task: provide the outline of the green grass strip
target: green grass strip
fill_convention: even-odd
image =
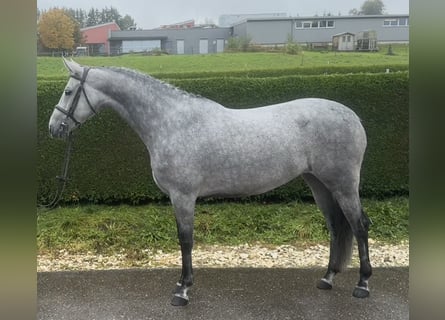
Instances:
[[[174,250],[178,248],[176,228],[172,207],[168,205],[149,204],[141,206],[121,205],[117,206],[89,205],[58,208],[50,212],[38,211],[37,222],[37,243],[39,253],[51,253],[64,249],[71,253],[83,253],[87,252],[109,254],[123,251],[136,253],[146,249]],[[195,223],[195,243],[203,244],[235,245],[245,243],[257,243],[277,245],[317,242],[327,242],[329,237],[323,216],[314,204],[297,202],[282,204],[274,204],[227,202],[208,203],[203,202],[197,205]],[[382,201],[365,199],[362,205],[373,223],[370,232],[370,238],[391,243],[408,239],[409,213],[408,198],[392,198]]]

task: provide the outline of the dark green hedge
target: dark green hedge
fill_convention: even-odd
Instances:
[[[209,71],[207,72],[195,72],[173,73],[152,74],[159,79],[196,79],[201,78],[242,77],[259,78],[276,77],[291,76],[314,75],[345,74],[354,73],[381,73],[386,72],[387,68],[391,72],[408,71],[409,66],[406,64],[392,64],[388,65],[351,66],[324,66],[307,68],[303,67],[298,67],[282,69],[266,69],[230,71],[220,72]]]
[[[383,197],[408,193],[408,71],[388,74],[348,74],[305,76],[293,76],[270,78],[221,78],[169,80],[171,83],[186,90],[209,98],[229,107],[238,108],[245,108],[277,103],[304,97],[316,97],[336,100],[352,108],[361,117],[368,136],[368,146],[362,173],[362,195],[369,197]],[[122,201],[136,203],[148,200],[161,200],[165,198],[152,181],[149,165],[149,156],[143,144],[126,124],[113,111],[105,111],[82,126],[76,134],[73,154],[70,167],[70,180],[64,195],[64,200],[68,202],[86,200],[98,202],[109,202]],[[55,176],[60,172],[65,143],[49,138],[47,126],[50,115],[65,85],[65,81],[38,81],[38,159],[37,168],[38,190],[38,202],[46,202],[55,191]],[[309,196],[309,191],[299,179],[257,198],[264,200],[291,200]]]
[[[216,71],[198,72],[164,73],[153,73],[151,75],[159,79],[191,79],[214,78],[222,78],[227,77],[231,78],[238,77],[259,78],[274,77],[310,75],[346,74],[353,73],[384,73],[388,68],[390,72],[408,71],[410,65],[406,64],[390,64],[386,65],[353,66],[340,66],[330,65],[318,67],[313,67],[309,68],[305,67],[297,67],[282,69],[265,69],[229,71],[214,72]],[[54,81],[61,80],[66,80],[66,76],[55,75],[53,76],[39,76],[37,80],[50,80]]]

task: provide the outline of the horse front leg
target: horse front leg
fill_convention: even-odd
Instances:
[[[181,249],[182,261],[182,271],[180,279],[177,283],[171,303],[174,306],[183,306],[187,305],[189,301],[188,292],[189,288],[193,285],[192,252],[193,244],[194,214],[195,204],[196,198],[194,197],[178,196],[171,199],[174,208],[177,225],[178,235]]]

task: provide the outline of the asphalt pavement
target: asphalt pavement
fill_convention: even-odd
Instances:
[[[224,320],[265,319],[331,319],[388,320],[409,319],[408,288],[409,281],[408,268],[375,268],[370,283],[371,297],[364,299],[352,298],[352,291],[358,279],[358,269],[350,269],[335,278],[333,289],[325,291],[316,288],[316,282],[324,274],[324,269],[264,269],[248,268],[204,269],[196,268],[195,273],[195,283],[189,292],[190,302],[186,307],[174,307],[170,305],[171,293],[180,274],[180,269],[169,269],[86,271],[46,272],[38,273],[37,296],[37,319],[53,320],[100,320],[129,319],[133,320],[158,319]]]

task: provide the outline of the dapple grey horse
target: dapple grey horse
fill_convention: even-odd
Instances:
[[[125,68],[84,67],[73,61],[63,60],[70,73],[70,78],[62,95],[50,118],[49,125],[50,134],[54,137],[61,138],[67,137],[71,131],[105,108],[112,108],[131,126],[147,147],[150,157],[153,177],[158,187],[169,196],[174,209],[182,257],[182,274],[176,286],[172,301],[173,305],[186,305],[189,300],[187,292],[193,283],[192,255],[195,201],[199,197],[213,196],[224,197],[236,197],[260,194],[280,186],[301,175],[310,187],[316,202],[326,219],[330,235],[330,257],[326,275],[316,284],[319,289],[331,289],[335,275],[344,269],[351,257],[353,235],[357,241],[360,263],[360,278],[352,296],[363,298],[369,295],[368,280],[372,274],[368,250],[368,237],[369,219],[363,211],[359,195],[360,170],[367,143],[365,131],[357,115],[342,104],[329,100],[310,98],[250,109],[230,109],[208,99],[190,94],[146,75]]]

